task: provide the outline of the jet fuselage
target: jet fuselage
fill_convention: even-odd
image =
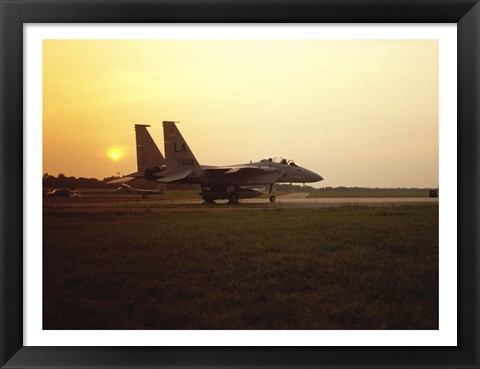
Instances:
[[[323,178],[317,174],[300,166],[274,162],[267,159],[259,162],[233,165],[229,165],[225,167],[209,166],[202,165],[198,167],[185,177],[174,182],[178,183],[195,184],[213,186],[245,186],[266,185],[274,183],[307,183],[321,181]],[[245,171],[227,173],[230,169],[237,168],[243,168],[250,167],[265,171],[265,168],[270,172],[258,174],[245,174]],[[155,174],[158,182],[162,182],[162,177],[168,177],[170,173],[167,167],[166,170]]]

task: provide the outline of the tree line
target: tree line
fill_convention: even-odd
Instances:
[[[43,174],[43,188],[68,188],[72,189],[81,188],[110,188],[106,183],[113,179],[120,178],[114,176],[105,178],[101,180],[94,178],[89,178],[81,177],[77,178],[73,176],[66,176],[65,174],[61,173],[56,177],[47,173]]]
[[[367,192],[396,192],[394,191],[403,192],[410,192],[427,191],[431,189],[427,188],[382,188],[374,187],[376,188],[368,187],[349,187],[343,186],[333,187],[329,186],[325,187],[317,188],[307,185],[280,184],[278,184],[276,188],[279,191],[307,192]]]

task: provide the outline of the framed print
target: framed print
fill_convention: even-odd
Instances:
[[[1,368],[60,367],[425,367],[478,368],[479,207],[479,54],[480,6],[476,0],[389,1],[195,1],[0,1],[1,7],[1,252]],[[278,150],[299,154],[298,162],[277,156],[236,161],[236,155]],[[165,149],[156,142],[162,112],[173,115],[162,120]],[[330,154],[319,165],[319,146]],[[209,124],[192,127],[190,122],[200,117]]]

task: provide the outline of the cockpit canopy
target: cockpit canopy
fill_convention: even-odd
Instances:
[[[275,163],[288,165],[293,166],[297,166],[293,160],[285,158],[281,156],[274,156],[266,159],[262,159],[261,162],[271,162]]]

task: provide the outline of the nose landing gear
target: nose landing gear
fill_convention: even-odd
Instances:
[[[276,196],[273,194],[272,193],[272,191],[274,191],[276,187],[276,184],[275,183],[271,183],[269,188],[269,192],[271,195],[269,198],[269,200],[271,203],[275,203],[276,199]]]

